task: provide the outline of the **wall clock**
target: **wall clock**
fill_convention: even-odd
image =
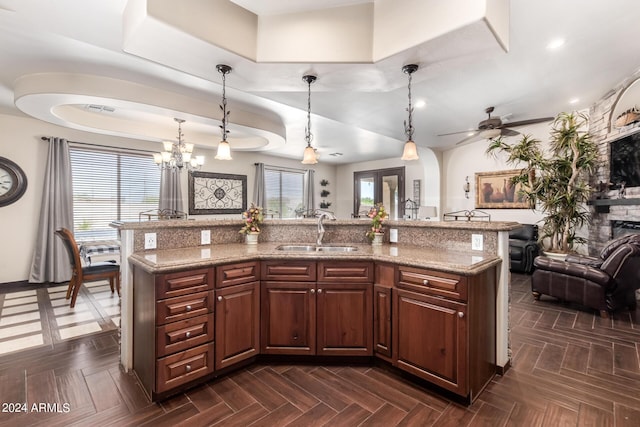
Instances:
[[[27,179],[25,173],[17,164],[10,160],[0,156],[0,207],[9,205],[20,199],[25,192],[27,187]]]

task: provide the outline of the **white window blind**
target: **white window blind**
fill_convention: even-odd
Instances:
[[[280,218],[296,218],[296,210],[303,208],[304,171],[272,168],[265,167],[265,180],[266,210],[273,212],[278,212]]]
[[[109,226],[112,221],[117,220],[126,221],[139,220],[139,212],[158,208],[160,181],[160,172],[150,155],[116,151],[106,151],[74,147],[70,149],[72,173],[73,195],[74,234],[77,241],[113,240],[117,238],[117,230]]]

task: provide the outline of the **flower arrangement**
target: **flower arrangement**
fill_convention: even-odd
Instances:
[[[242,234],[257,233],[261,232],[260,227],[264,219],[263,208],[252,204],[250,208],[242,213],[242,215],[244,222],[244,226],[240,229],[239,233]]]
[[[372,207],[369,211],[367,215],[372,221],[371,224],[371,229],[366,234],[367,237],[373,241],[375,234],[384,232],[382,224],[384,220],[388,217],[388,214],[381,202]]]

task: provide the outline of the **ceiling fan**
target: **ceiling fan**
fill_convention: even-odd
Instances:
[[[440,136],[445,136],[464,133],[468,133],[469,135],[455,144],[458,145],[477,139],[478,137],[486,139],[492,139],[501,136],[514,136],[520,133],[510,128],[551,121],[555,117],[547,117],[524,120],[508,123],[503,123],[500,117],[492,117],[491,114],[494,110],[493,106],[484,109],[488,116],[486,120],[480,121],[476,130],[468,131],[461,131],[437,135]]]

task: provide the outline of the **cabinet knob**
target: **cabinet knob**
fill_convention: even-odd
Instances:
[[[424,279],[423,281],[423,285],[427,285],[429,284],[429,280],[428,279]]]
[[[312,288],[310,291],[310,293],[314,294],[315,293],[315,289]]]
[[[222,296],[218,296],[217,299],[218,301],[222,301],[223,299],[223,297]]]
[[[294,337],[293,335],[293,340],[298,340],[298,336],[296,334]]]
[[[191,334],[190,330],[189,332],[188,330],[185,335],[186,338],[190,338]]]
[[[187,305],[185,309],[186,309],[187,313],[188,312],[192,310],[192,306],[191,305]]]
[[[318,289],[317,293],[318,291],[318,293],[322,293],[322,289]]]
[[[464,312],[458,312],[458,316],[459,318],[463,318],[464,316]]]
[[[189,365],[187,364],[185,368],[185,369],[187,373],[191,371],[192,369],[191,365]]]

